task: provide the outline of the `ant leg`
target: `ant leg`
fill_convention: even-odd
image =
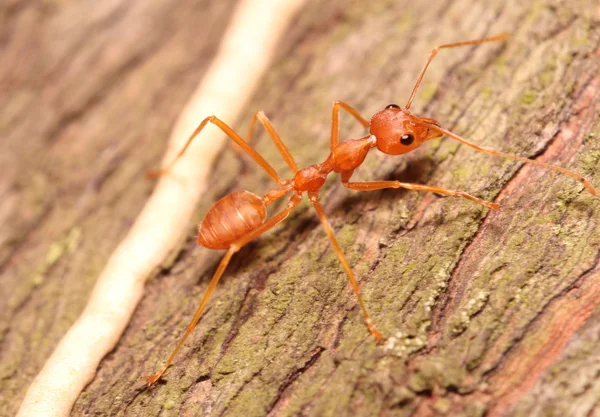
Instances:
[[[440,50],[443,49],[451,48],[469,45],[474,45],[483,43],[488,42],[499,41],[505,39],[508,35],[508,33],[504,33],[491,37],[455,43],[441,45],[437,46],[432,49],[428,58],[417,79],[405,108],[407,111],[410,107],[423,78],[426,71],[430,63]]]
[[[444,195],[461,197],[492,209],[499,209],[501,205],[482,200],[462,191],[448,189],[432,186],[417,184],[405,183],[398,181],[380,181],[358,182],[349,182],[350,175],[344,174],[342,176],[342,183],[347,188],[359,191],[371,191],[392,188],[401,188],[420,191],[428,191]]]
[[[339,116],[340,108],[344,109],[363,125],[366,129],[370,126],[370,122],[359,114],[359,112],[352,107],[345,103],[341,101],[335,101],[332,108],[331,142],[330,148],[332,152],[339,143]]]
[[[183,336],[178,343],[168,359],[164,367],[157,373],[151,376],[145,378],[149,387],[153,385],[164,373],[173,361],[176,355],[189,335],[192,333],[207,303],[209,298],[229,263],[234,253],[238,251],[240,247],[232,245],[222,259],[217,269],[212,278],[208,288],[202,299],[201,303],[198,308],[193,318],[189,324]]]
[[[164,373],[173,361],[188,336],[192,333],[198,322],[204,310],[209,298],[223,274],[233,255],[249,242],[267,231],[288,217],[289,213],[298,205],[301,200],[301,195],[296,194],[290,199],[286,208],[268,220],[258,228],[250,232],[232,244],[222,259],[216,271],[213,276],[205,294],[204,295],[201,302],[187,328],[184,334],[169,357],[163,368],[157,373],[146,378],[148,386],[153,385]]]
[[[268,118],[263,111],[256,111],[254,114],[250,123],[248,136],[246,141],[251,142],[254,135],[256,121],[258,120],[269,134],[272,140],[279,151],[283,158],[294,174],[299,170],[293,157]]]
[[[494,156],[498,156],[515,160],[546,168],[569,176],[580,182],[593,196],[597,196],[597,192],[593,185],[586,179],[580,175],[569,170],[559,167],[534,160],[498,151],[480,146],[470,142],[463,138],[451,132],[436,125],[429,125],[427,126],[464,144],[477,150]]]
[[[283,182],[273,167],[255,150],[231,128],[221,120],[215,116],[209,116],[203,120],[188,139],[184,146],[173,161],[164,169],[148,172],[147,175],[150,179],[164,175],[169,172],[177,161],[186,151],[195,137],[200,133],[209,122],[217,126],[231,139],[256,161],[266,172],[273,179],[280,184]]]
[[[362,311],[365,322],[369,330],[379,344],[385,340],[383,335],[376,329],[371,320],[362,298],[357,280],[349,265],[335,236],[335,233],[328,220],[322,205],[319,201],[317,192],[309,192],[309,198],[316,211],[320,221],[328,237],[339,260],[348,277],[353,290],[358,299],[359,305]]]

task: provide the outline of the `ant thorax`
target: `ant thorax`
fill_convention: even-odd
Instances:
[[[372,135],[358,139],[352,139],[342,142],[334,148],[328,160],[332,160],[334,172],[352,171],[360,166],[363,162],[370,149],[374,148],[376,146],[377,140],[373,134]]]

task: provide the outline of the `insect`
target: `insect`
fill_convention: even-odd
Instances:
[[[312,204],[355,293],[367,327],[379,343],[385,339],[372,322],[361,296],[357,280],[341,249],[319,199],[319,191],[329,174],[333,172],[339,174],[343,185],[351,190],[367,191],[395,188],[432,192],[443,195],[461,197],[491,209],[500,209],[498,204],[482,200],[465,192],[433,186],[393,181],[381,181],[357,182],[351,181],[352,174],[362,163],[371,149],[376,148],[388,155],[401,155],[420,147],[425,141],[445,135],[481,152],[543,167],[569,176],[582,183],[593,196],[598,194],[589,181],[576,173],[560,167],[478,146],[445,129],[435,120],[414,115],[409,110],[429,65],[438,52],[443,49],[503,40],[508,35],[504,33],[496,36],[468,41],[441,45],[433,48],[417,79],[406,105],[402,108],[395,104],[391,104],[373,115],[370,121],[361,116],[357,110],[343,102],[337,101],[333,103],[330,143],[330,154],[324,162],[299,169],[294,159],[269,120],[262,111],[256,112],[251,120],[248,140],[245,140],[226,124],[215,116],[206,117],[191,135],[183,148],[166,169],[149,172],[150,177],[165,175],[209,122],[216,125],[245,152],[256,161],[278,185],[262,197],[247,191],[235,191],[216,202],[206,215],[199,228],[197,243],[209,249],[222,249],[226,251],[191,322],[162,369],[157,373],[146,378],[148,385],[154,384],[164,373],[172,362],[188,336],[192,333],[213,291],[234,254],[249,242],[283,221],[300,202],[305,192]],[[257,121],[261,123],[266,130],[293,174],[293,179],[282,179],[271,165],[248,143],[253,135]],[[340,142],[339,133],[339,120],[340,110],[345,110],[368,130],[370,134],[358,139],[351,139]],[[283,210],[268,219],[266,212],[267,206],[291,193],[291,197]]]

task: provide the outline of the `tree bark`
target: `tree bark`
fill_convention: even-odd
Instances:
[[[156,371],[170,353],[198,304],[222,254],[195,246],[195,224],[218,198],[237,188],[262,194],[274,184],[248,160],[226,151],[215,165],[214,185],[190,221],[190,236],[147,284],[147,293],[119,344],[102,363],[96,377],[79,398],[71,415],[162,416],[268,416],[596,415],[600,398],[600,265],[600,204],[573,179],[476,152],[448,139],[441,138],[402,158],[371,154],[354,177],[361,180],[394,179],[460,189],[503,206],[495,213],[467,201],[408,191],[349,192],[337,181],[329,181],[321,196],[344,251],[360,279],[363,295],[376,325],[389,339],[378,347],[367,330],[347,280],[309,204],[304,204],[280,227],[250,244],[235,256],[196,331],[155,389],[146,389],[142,377]],[[233,1],[156,0],[149,2],[42,3],[15,1],[4,6],[0,35],[4,41],[0,122],[3,132],[0,247],[1,301],[0,415],[13,416],[26,389],[64,332],[81,312],[99,271],[141,208],[153,185],[143,179],[145,171],[158,166],[169,128],[213,54],[229,18]],[[441,52],[432,63],[412,110],[479,144],[573,169],[600,186],[600,11],[595,0],[413,2],[409,1],[335,2],[309,1],[282,44],[280,55],[245,116],[264,109],[301,166],[322,161],[328,154],[331,101],[347,101],[367,117],[391,102],[403,105],[432,46],[507,32],[508,42]],[[266,136],[261,134],[256,148],[283,174],[287,168]],[[357,137],[365,133],[348,117],[343,117],[342,138]],[[245,134],[246,121],[236,127]]]

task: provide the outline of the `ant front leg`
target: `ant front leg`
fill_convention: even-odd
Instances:
[[[323,207],[319,201],[317,192],[309,192],[309,199],[316,211],[320,221],[325,231],[342,266],[348,277],[353,290],[358,300],[366,324],[369,330],[378,343],[382,343],[385,339],[383,335],[373,325],[367,310],[362,298],[357,280],[348,263],[337,240],[333,229],[328,220]]]
[[[405,183],[398,181],[380,181],[358,182],[349,182],[352,172],[342,172],[342,183],[347,188],[359,191],[371,191],[392,188],[396,189],[401,188],[419,191],[427,191],[449,196],[461,197],[491,209],[500,209],[500,205],[496,203],[492,203],[475,197],[469,194],[459,190],[452,190],[439,187],[409,183]]]
[[[340,108],[344,109],[350,114],[366,128],[370,126],[370,121],[361,116],[359,112],[355,109],[347,104],[341,101],[335,101],[332,108],[332,114],[331,137],[331,143],[330,148],[332,152],[336,148],[339,143],[339,118]]]

